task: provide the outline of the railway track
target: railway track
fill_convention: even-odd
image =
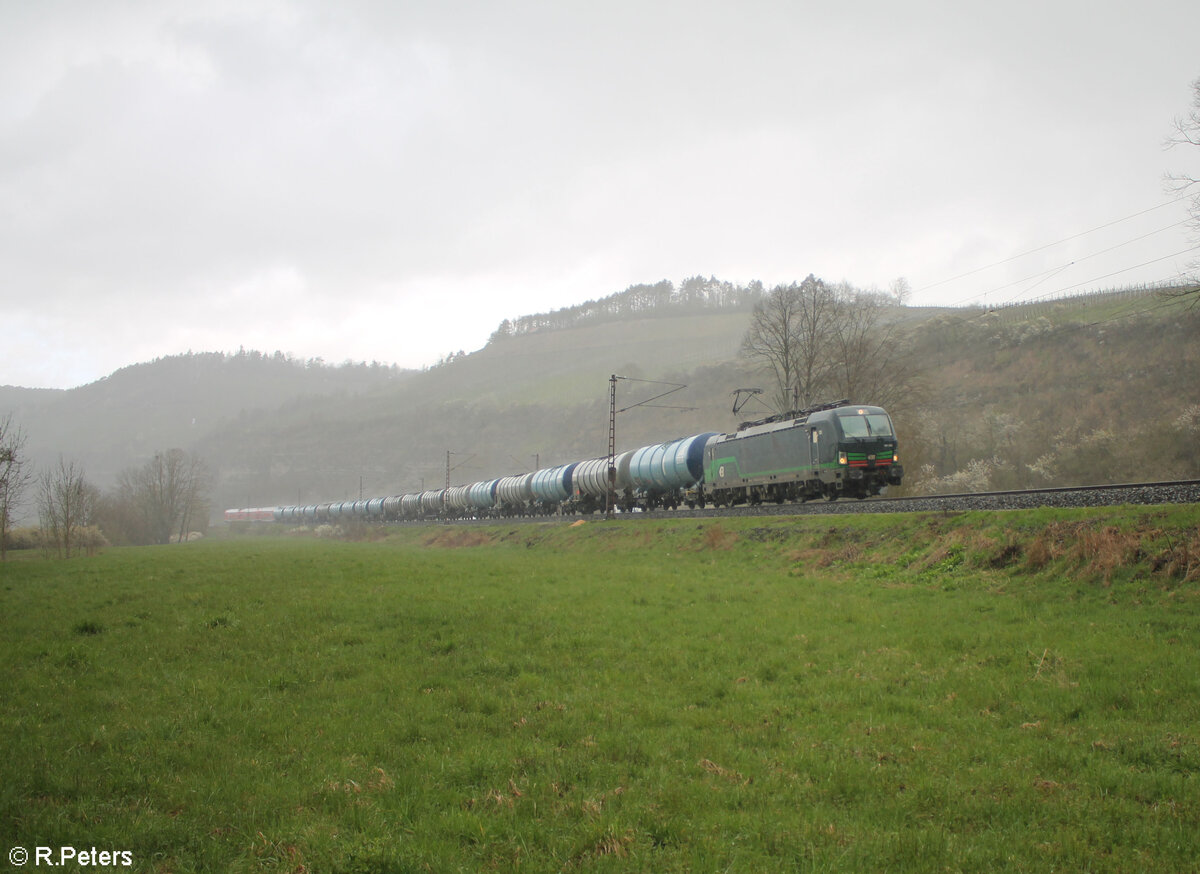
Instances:
[[[1047,507],[1084,507],[1129,504],[1142,505],[1200,503],[1200,480],[1175,481],[957,494],[874,498],[863,500],[816,501],[798,504],[765,504],[727,508],[686,509],[635,514],[645,518],[662,518],[812,515],[833,514],[905,512],[964,512],[974,510],[1005,510]]]
[[[616,514],[613,519],[664,519],[762,517],[872,513],[928,512],[955,513],[980,510],[984,511],[1030,509],[1045,507],[1097,507],[1127,504],[1150,505],[1200,503],[1200,479],[1142,483],[886,498],[819,500],[804,503],[768,503],[722,508],[659,510]],[[438,520],[443,524],[502,524],[525,521],[534,522],[555,519],[604,520],[602,513],[589,516],[568,515]],[[426,524],[418,521],[403,524]]]

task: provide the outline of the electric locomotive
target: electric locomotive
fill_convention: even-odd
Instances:
[[[850,405],[846,400],[745,424],[737,432],[712,439],[705,448],[703,487],[708,499],[719,506],[770,501],[780,502],[824,498],[834,500],[843,496],[861,498],[879,494],[886,485],[900,483],[904,472],[899,462],[895,432],[889,415],[881,407]]]

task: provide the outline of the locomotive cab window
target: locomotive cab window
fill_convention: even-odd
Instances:
[[[839,415],[838,420],[845,437],[850,438],[888,437],[895,436],[889,417],[885,414],[877,414],[851,415]]]

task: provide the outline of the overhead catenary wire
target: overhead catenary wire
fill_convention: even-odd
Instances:
[[[960,274],[925,285],[912,290],[916,294],[951,283],[1018,260],[1099,231],[1115,226],[1174,204],[1189,198],[1190,195],[1185,194],[1173,198],[1156,205],[1107,222],[1087,230],[1066,237],[973,269]],[[968,300],[979,295],[972,295]]]
[[[614,375],[610,378],[614,381],[619,380],[665,386],[672,386],[669,390],[620,409],[615,410],[616,413],[621,413],[637,407],[651,406],[658,408],[685,410],[695,409],[691,407],[686,407],[652,404],[651,402],[662,398],[687,388],[685,384],[623,376]]]
[[[1025,293],[1061,272],[1067,268],[1114,251],[1123,247],[1146,239],[1190,222],[1190,218],[1175,222],[1165,227],[1141,235],[1087,255],[1080,256],[1066,263],[989,290],[989,294],[1001,291],[1016,286],[1034,279],[1039,279],[1038,283],[1025,290]],[[1014,302],[1020,297],[1019,293],[1005,303]],[[1170,257],[1176,257],[1178,253],[1155,260],[1164,260]]]
[[[1196,247],[1191,247],[1182,250],[1108,273],[1057,289],[1056,291],[1029,302],[1035,302],[1040,299],[1061,295],[1066,292],[1109,279],[1124,273],[1187,254],[1196,250]]]

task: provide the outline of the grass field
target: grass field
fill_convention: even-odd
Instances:
[[[0,850],[68,847],[130,852],[134,870],[340,872],[477,871],[1200,871],[1200,507],[724,522],[687,521],[408,528],[369,543],[252,536],[163,548],[123,549],[63,562],[21,557],[0,566]]]

